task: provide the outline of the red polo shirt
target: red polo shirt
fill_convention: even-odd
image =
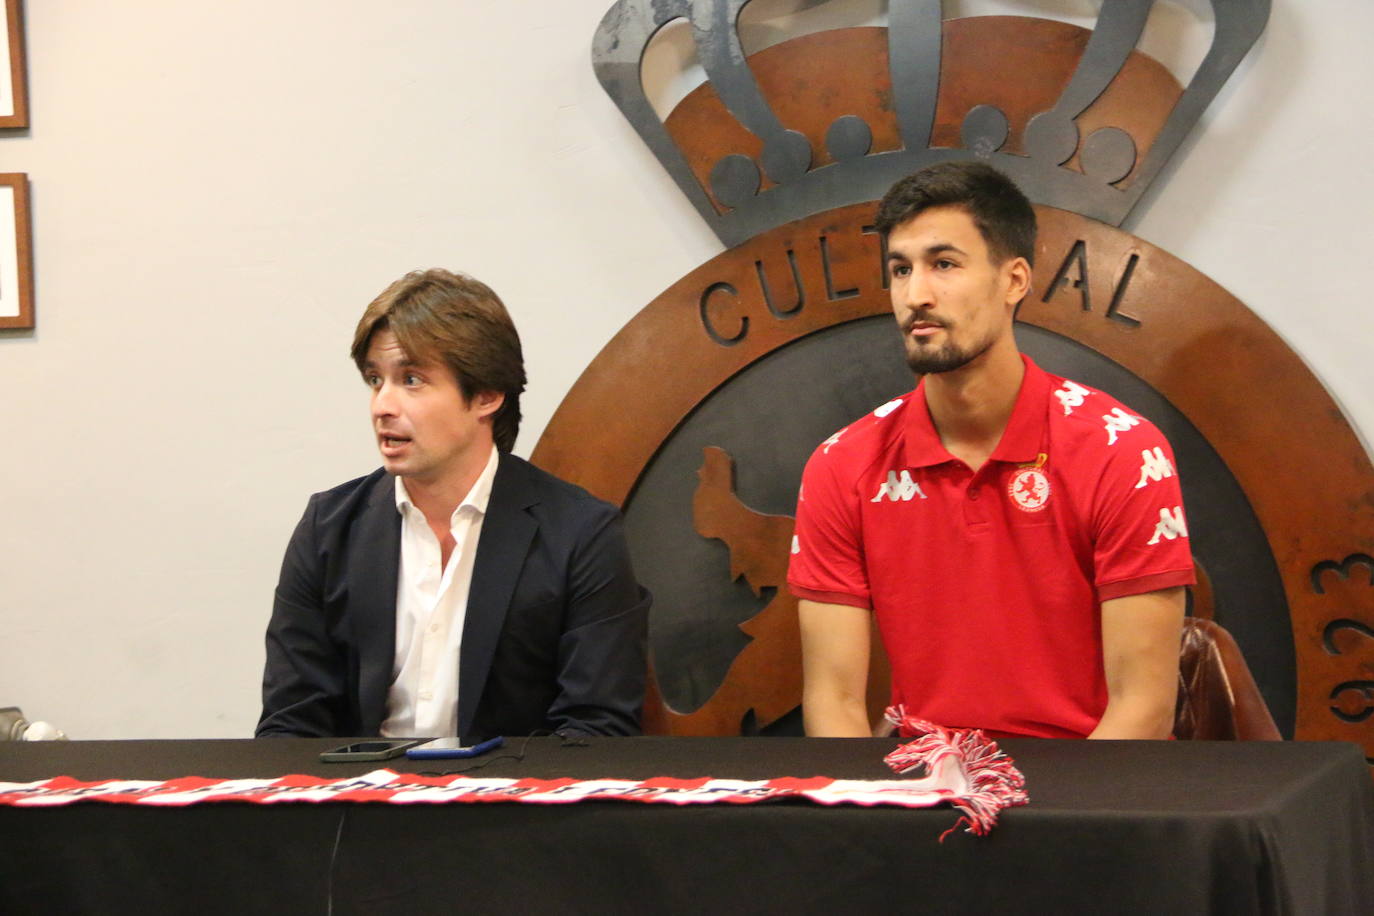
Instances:
[[[799,598],[873,609],[893,668],[893,703],[942,726],[983,728],[995,734],[1079,738],[1093,731],[1106,706],[1099,602],[1194,582],[1191,555],[1171,448],[1158,429],[1106,394],[1048,374],[1024,357],[1026,371],[1007,429],[990,459],[976,473],[943,447],[925,404],[924,387],[880,407],[821,443],[806,465],[799,501],[788,584]]]

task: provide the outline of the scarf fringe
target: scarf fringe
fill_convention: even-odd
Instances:
[[[1025,780],[1011,758],[1001,751],[996,742],[977,729],[949,729],[910,715],[900,705],[887,708],[885,718],[903,735],[920,737],[895,749],[884,760],[895,772],[904,773],[922,765],[932,774],[938,766],[955,767],[963,778],[964,791],[953,793],[948,800],[963,816],[939,838],[941,842],[963,823],[967,833],[985,837],[996,823],[1000,812],[1005,808],[1027,804],[1029,798],[1024,789]]]

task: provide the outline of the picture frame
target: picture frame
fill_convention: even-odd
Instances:
[[[23,128],[29,126],[25,57],[21,0],[4,0],[4,21],[5,33],[0,42],[0,128]]]
[[[34,307],[29,183],[27,173],[0,173],[0,329],[34,329]]]

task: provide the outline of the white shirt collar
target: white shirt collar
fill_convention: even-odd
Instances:
[[[484,516],[488,505],[495,475],[499,462],[499,450],[493,445],[488,461],[485,467],[451,517],[451,525],[456,521],[459,514],[465,507],[471,507],[480,515]],[[404,516],[409,508],[414,508],[402,477],[398,476],[395,479],[395,501],[398,512]]]

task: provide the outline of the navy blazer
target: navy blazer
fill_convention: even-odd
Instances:
[[[539,730],[614,735],[638,734],[644,693],[649,595],[634,578],[617,509],[510,454],[501,453],[477,547],[460,652],[457,732],[465,738],[526,735]],[[267,634],[262,713],[256,735],[375,736],[384,720],[394,661],[401,518],[395,503],[394,476],[381,470],[312,496],[286,550]]]

